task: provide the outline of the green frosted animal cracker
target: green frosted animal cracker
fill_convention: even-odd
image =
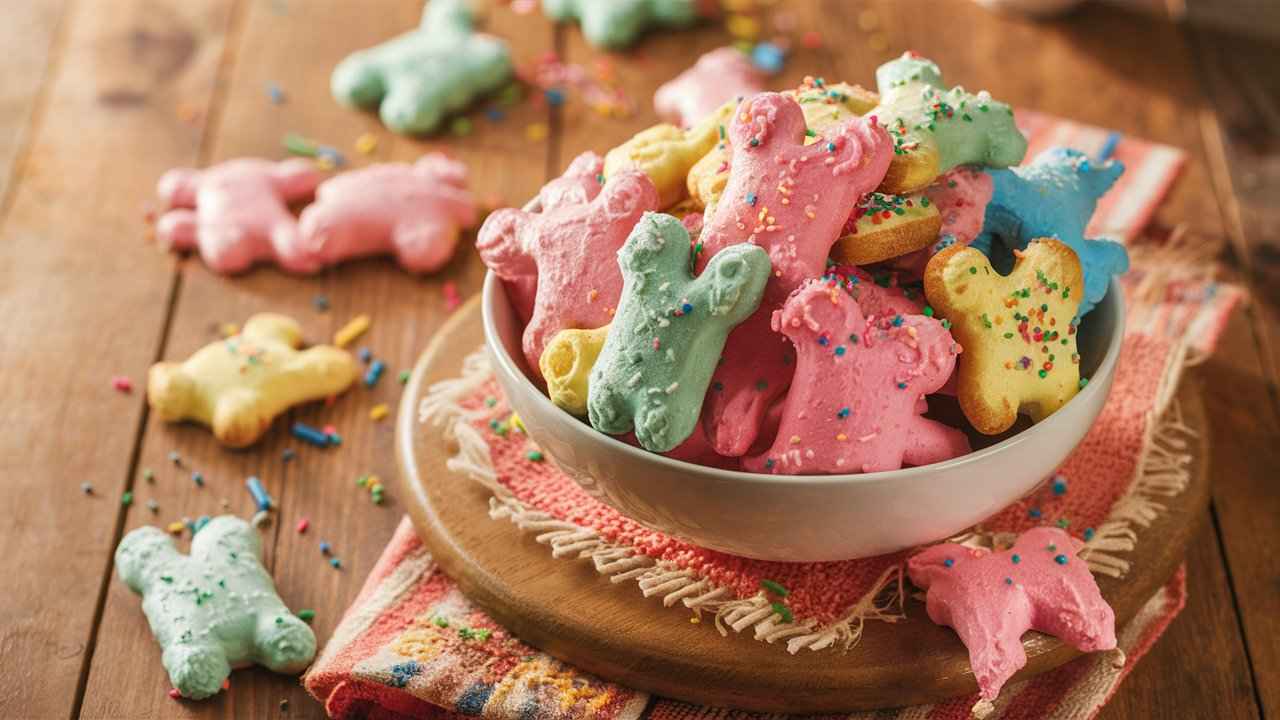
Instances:
[[[588,396],[588,417],[594,429],[617,435],[634,429],[641,446],[654,452],[670,451],[691,436],[700,414],[702,402],[729,331],[752,314],[759,305],[772,266],[765,249],[745,243],[721,249],[696,279],[690,275],[690,236],[680,221],[666,214],[645,213],[617,255],[623,276],[622,295],[606,340],[590,376]]]
[[[647,29],[654,27],[681,27],[691,25],[699,18],[698,2],[694,0],[542,0],[543,13],[557,22],[576,20],[580,22],[584,36],[592,45],[605,48],[621,48],[630,45]]]
[[[895,143],[895,154],[879,190],[891,194],[907,194],[924,189],[939,175],[959,165],[972,164],[995,167],[1007,167],[1021,163],[1028,143],[1014,123],[1012,109],[1007,104],[993,100],[985,90],[973,95],[959,86],[949,89],[943,84],[941,72],[935,63],[909,51],[901,57],[880,66],[875,74],[882,103],[870,112],[889,132]]]
[[[260,536],[245,520],[232,516],[220,516],[209,521],[193,538],[190,556],[179,553],[170,536],[156,527],[141,527],[127,534],[115,552],[115,562],[121,579],[143,597],[142,607],[162,651],[162,662],[174,687],[186,698],[201,699],[217,694],[233,668],[255,663],[280,673],[298,673],[310,663],[316,651],[316,639],[310,627],[285,607],[261,561]]]
[[[467,0],[431,0],[424,10],[420,27],[377,46],[351,54],[335,68],[331,77],[331,92],[340,103],[363,108],[378,108],[383,123],[393,131],[405,134],[425,134],[436,130],[446,115],[463,109],[477,96],[499,89],[512,75],[512,66],[508,46],[496,37],[473,32],[473,16]]]

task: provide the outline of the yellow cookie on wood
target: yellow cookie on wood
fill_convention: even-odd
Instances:
[[[796,99],[801,106],[809,133],[806,144],[816,141],[818,137],[828,134],[842,122],[851,117],[864,115],[879,104],[880,96],[859,86],[843,83],[831,84],[809,77],[798,88],[782,93]],[[732,153],[727,137],[722,132],[720,142],[690,169],[687,182],[690,197],[703,209],[713,206],[725,187],[729,174],[729,160]]]
[[[710,151],[720,138],[724,126],[737,104],[731,100],[686,131],[671,124],[659,124],[642,131],[623,144],[610,150],[605,156],[604,173],[606,180],[621,170],[636,168],[646,173],[658,190],[661,208],[665,209],[681,201],[686,195],[686,180],[693,165]]]
[[[572,414],[579,416],[587,416],[588,378],[608,335],[610,325],[587,330],[569,329],[559,331],[545,348],[539,360],[539,367],[546,382],[549,397],[554,404]]]
[[[996,435],[1012,426],[1021,407],[1037,422],[1063,406],[1078,392],[1081,385],[1074,321],[1083,295],[1083,275],[1076,253],[1067,245],[1054,239],[1037,239],[1016,254],[1014,269],[1008,277],[998,274],[981,251],[956,244],[936,254],[927,265],[924,278],[926,296],[931,307],[950,324],[952,332],[964,349],[959,359],[957,394],[963,413],[979,432]]]
[[[259,314],[249,318],[241,332],[203,347],[183,363],[157,363],[150,368],[148,382],[148,402],[161,418],[171,422],[191,420],[211,427],[218,440],[229,447],[245,447],[260,439],[276,416],[294,405],[342,393],[356,379],[357,367],[349,353],[328,345],[299,350],[302,340],[301,328],[295,320],[279,314]]]
[[[922,193],[903,196],[871,192],[857,203],[845,228],[846,232],[831,249],[831,256],[843,264],[863,265],[891,259],[928,246],[937,240],[942,224],[942,218],[936,206]]]

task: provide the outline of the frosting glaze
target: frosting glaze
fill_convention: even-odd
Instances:
[[[512,77],[512,65],[507,44],[496,37],[473,32],[473,13],[467,0],[431,0],[426,5],[418,28],[379,45],[351,54],[336,66],[331,77],[331,91],[335,99],[344,104],[361,108],[376,108],[383,123],[393,131],[406,134],[427,134],[437,129],[446,115],[464,109],[476,97],[499,88]]]
[[[580,23],[584,37],[593,45],[602,48],[619,49],[631,45],[646,30],[659,27],[682,27],[690,25],[697,21],[709,3],[695,0],[542,0],[543,13],[557,22],[576,20]]]
[[[730,329],[751,315],[760,304],[769,275],[769,258],[762,248],[747,244],[734,245],[719,253],[696,279],[690,273],[690,238],[679,220],[671,216],[646,212],[617,256],[624,282],[620,305],[589,380],[588,415],[593,428],[613,435],[634,430],[640,445],[651,451],[666,452],[678,447],[694,432],[712,372]]]
[[[310,161],[297,158],[276,162],[250,158],[228,160],[203,170],[176,168],[165,173],[158,182],[157,193],[167,210],[157,221],[156,238],[163,247],[175,250],[198,250],[204,263],[214,271],[227,274],[242,272],[259,262],[272,261],[290,272],[309,273],[320,269],[320,261],[307,252],[301,242],[297,223],[287,205],[312,197],[323,176]]]
[[[925,292],[931,306],[951,324],[953,333],[966,350],[959,363],[957,393],[964,415],[976,429],[985,434],[997,434],[1009,428],[1022,408],[1037,422],[1057,410],[1077,394],[1081,384],[1074,319],[1082,296],[1082,280],[1079,262],[1071,248],[1054,239],[1040,239],[1016,253],[1015,266],[1008,277],[995,272],[986,256],[972,247],[952,246],[935,255],[925,270]]]
[[[217,440],[230,447],[244,447],[255,443],[266,431],[275,417],[294,405],[342,393],[356,378],[356,364],[349,354],[337,348],[321,345],[298,351],[303,339],[299,323],[285,316],[266,313],[251,316],[240,333],[208,344],[182,363],[161,362],[151,366],[148,377],[148,403],[161,419],[170,422],[192,420],[211,427]]]
[[[1099,199],[1116,181],[1124,171],[1123,165],[1116,161],[1096,162],[1077,150],[1055,146],[1042,152],[1027,165],[1010,169],[989,171],[992,184],[992,195],[984,216],[982,248],[991,248],[993,239],[999,239],[1007,249],[1022,249],[1034,238],[1053,237],[1068,245],[1078,255],[1084,275],[1084,286],[1079,311],[1080,316],[1087,315],[1106,294],[1112,276],[1126,272],[1129,265],[1127,253],[1123,245],[1107,240],[1085,239],[1084,234]]]
[[[616,264],[604,260],[619,250],[644,212],[658,209],[658,196],[651,181],[642,171],[626,170],[611,179],[590,203],[562,205],[537,214],[509,207],[493,212],[481,227],[476,244],[484,263],[504,281],[528,282],[530,275],[536,278],[535,303],[523,336],[523,348],[528,367],[540,379],[540,359],[547,343],[560,331],[569,328],[597,328],[610,323],[617,308],[624,282]]]
[[[704,54],[689,68],[676,77],[660,86],[654,96],[654,107],[659,114],[684,127],[689,127],[727,102],[740,100],[765,90],[762,76],[745,53],[733,47],[722,47]]]
[[[893,137],[895,154],[880,190],[887,193],[902,194],[923,190],[939,175],[961,164],[975,164],[996,167],[1007,167],[1022,162],[1028,142],[1014,124],[1013,111],[1007,104],[993,100],[987,92],[969,93],[959,86],[949,89],[943,85],[941,72],[935,63],[909,51],[901,57],[880,66],[875,73],[882,103],[871,112]]]
[[[810,281],[797,290],[772,319],[774,330],[787,336],[795,346],[797,357],[794,382],[782,406],[780,426],[772,447],[762,454],[746,458],[742,464],[747,470],[784,474],[810,474],[872,472],[899,469],[904,464],[923,465],[966,454],[970,449],[964,433],[919,415],[922,399],[942,386],[954,368],[959,347],[938,321],[922,315],[865,315],[860,304],[834,279]]]
[[[877,186],[890,160],[890,142],[885,131],[866,118],[854,117],[845,121],[836,133],[806,145],[806,123],[798,102],[778,93],[763,93],[743,102],[736,112],[729,133],[733,154],[732,168],[723,198],[705,219],[697,265],[700,270],[723,249],[745,243],[765,248],[773,268],[759,315],[731,332],[708,399],[706,431],[718,454],[737,457],[747,452],[758,434],[764,412],[788,388],[793,370],[788,342],[771,329],[770,315],[802,281],[822,274],[829,253],[857,198]]]
[[[141,527],[125,535],[115,553],[115,565],[122,580],[143,597],[142,608],[162,652],[162,662],[174,687],[186,698],[203,699],[218,693],[233,668],[257,664],[279,673],[298,673],[310,663],[316,651],[316,639],[310,627],[286,608],[261,562],[261,545],[257,532],[241,519],[229,515],[213,518],[193,536],[190,556],[179,553],[170,535],[155,527]]]
[[[908,560],[907,569],[911,582],[926,591],[927,614],[935,623],[953,628],[968,650],[971,664],[983,700],[994,701],[1003,686],[1027,661],[1021,638],[1028,629],[1050,634],[1086,653],[1116,648],[1114,610],[1105,602],[1085,561],[1077,557],[1084,544],[1058,528],[1040,527],[1023,532],[1009,549],[997,552],[950,543],[931,546]]]
[[[426,273],[439,270],[453,257],[462,229],[476,225],[476,203],[467,188],[467,166],[432,152],[413,164],[383,163],[344,173],[323,182],[316,191],[316,202],[303,210],[299,223],[303,248],[324,267],[346,259],[391,252],[403,268],[411,272]]]

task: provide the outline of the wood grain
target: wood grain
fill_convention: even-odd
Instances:
[[[577,667],[624,685],[689,702],[767,712],[833,712],[932,702],[976,691],[966,651],[951,631],[929,622],[920,601],[907,601],[908,622],[899,624],[867,623],[860,643],[847,653],[804,651],[789,657],[783,647],[756,642],[745,634],[722,639],[707,622],[700,626],[683,622],[687,611],[640,598],[632,583],[615,584],[595,574],[588,563],[553,559],[549,551],[505,520],[486,520],[489,492],[475,481],[445,466],[456,450],[437,433],[425,432],[413,412],[401,411],[397,432],[402,485],[409,513],[439,564],[470,598],[523,639]],[[1167,513],[1138,532],[1138,547],[1130,556],[1135,568],[1126,579],[1099,578],[1099,586],[1122,624],[1166,581],[1181,562],[1197,519],[1204,518],[1209,496],[1207,447],[1193,442],[1192,482],[1186,491],[1167,502]],[[457,348],[477,347],[483,342],[478,297],[441,328],[419,362],[406,393],[414,407],[430,384],[457,376],[462,366]],[[1029,661],[1022,678],[1048,671],[1078,654],[1050,637],[1032,633],[1026,643]],[[1192,427],[1203,427],[1204,419],[1196,389],[1184,390],[1179,397]]]
[[[0,25],[0,47],[5,48],[5,82],[0,84],[0,209],[7,206],[5,199],[14,179],[21,152],[30,136],[29,132],[38,112],[38,101],[41,89],[47,86],[48,71],[55,63],[60,22],[65,14],[67,0],[53,0],[48,2],[16,3]]]
[[[10,500],[3,503],[0,551],[7,581],[0,595],[0,632],[6,671],[0,674],[0,717],[66,717],[72,713],[94,639],[95,615],[118,529],[121,493],[126,486],[143,406],[142,394],[121,395],[110,387],[113,374],[139,377],[158,352],[172,280],[168,260],[141,250],[141,203],[166,165],[194,161],[200,125],[180,121],[173,109],[180,103],[209,103],[229,10],[226,2],[200,0],[165,10],[143,0],[119,0],[108,14],[82,4],[67,21],[67,46],[47,89],[42,112],[0,233],[0,310],[6,319],[0,332],[0,363],[6,379],[0,411],[0,468]],[[137,100],[125,105],[104,102],[102,92],[125,87]],[[82,482],[92,483],[96,494],[86,497],[79,489]]]
[[[299,319],[310,342],[331,342],[332,334],[357,313],[370,313],[374,326],[350,348],[367,347],[389,368],[375,389],[358,382],[331,407],[320,404],[299,408],[278,422],[259,445],[240,453],[220,447],[204,428],[149,419],[139,465],[157,470],[155,487],[138,487],[138,502],[128,515],[127,529],[187,515],[252,514],[252,503],[242,484],[248,475],[259,476],[282,510],[264,542],[280,595],[292,609],[315,608],[317,636],[327,639],[390,537],[403,511],[393,490],[382,507],[373,505],[353,480],[368,472],[393,480],[391,422],[373,423],[367,413],[377,403],[397,404],[402,389],[395,376],[407,367],[449,312],[443,301],[442,285],[452,281],[464,297],[479,289],[480,264],[466,246],[441,274],[420,279],[401,272],[390,259],[362,260],[310,277],[294,277],[267,266],[233,279],[212,274],[195,258],[185,260],[164,357],[178,360],[215,338],[219,322],[242,322],[253,312],[280,311]],[[422,5],[414,0],[383,4],[375,14],[357,4],[331,2],[283,13],[269,2],[248,4],[224,103],[209,143],[208,163],[240,156],[280,157],[282,136],[291,131],[339,147],[355,167],[376,160],[413,160],[429,149],[444,149],[468,164],[478,195],[517,198],[531,195],[541,183],[546,145],[530,145],[519,132],[528,122],[545,121],[545,111],[530,104],[515,108],[502,126],[489,123],[478,111],[472,114],[475,131],[464,143],[444,137],[422,142],[401,138],[382,129],[375,116],[339,108],[328,96],[328,72],[344,55],[416,26]],[[319,710],[295,679],[253,669],[233,674],[234,691],[200,703],[175,703],[166,696],[169,685],[134,595],[120,582],[110,583],[102,626],[115,629],[103,633],[89,680],[85,717],[196,717],[276,715],[282,698],[303,713]],[[519,57],[547,50],[552,40],[550,25],[515,18],[508,9],[496,9],[491,21],[502,35],[524,37],[514,50]],[[286,429],[293,420],[336,426],[344,441],[339,448],[319,449],[295,441]],[[368,159],[352,149],[356,138],[367,131],[378,137],[377,151]],[[334,571],[317,549],[321,539],[330,543],[344,567]],[[286,103],[270,104],[266,89],[272,82],[285,92]],[[322,314],[312,304],[317,293],[327,296],[331,308]],[[154,517],[140,503],[153,496],[163,507]],[[175,449],[183,456],[184,468],[174,468],[166,456]],[[207,483],[200,489],[189,480],[192,469],[202,472]],[[287,465],[280,460],[284,448],[295,448],[298,458]],[[304,516],[312,525],[304,536],[293,529]],[[138,663],[120,664],[119,657],[144,658]],[[126,695],[109,691],[117,686],[136,690]]]

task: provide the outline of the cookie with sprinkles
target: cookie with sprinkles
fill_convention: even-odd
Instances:
[[[724,195],[704,221],[698,269],[726,248],[745,243],[759,246],[768,252],[773,269],[760,314],[733,331],[726,345],[724,358],[717,369],[706,422],[709,437],[719,454],[742,456],[754,442],[764,412],[786,391],[792,372],[788,343],[770,328],[769,317],[803,281],[822,275],[832,246],[838,238],[855,200],[878,185],[891,158],[890,141],[884,130],[867,118],[850,117],[834,133],[807,144],[807,125],[799,102],[778,93],[763,93],[741,103],[729,131],[734,160]]]
[[[1077,555],[1085,544],[1058,528],[1040,527],[1023,532],[1009,548],[995,551],[946,542],[928,548],[908,559],[907,570],[911,583],[926,591],[926,608],[932,622],[953,628],[967,649],[983,701],[995,701],[1004,685],[1027,661],[1021,638],[1029,629],[1047,633],[1086,653],[1116,648],[1114,611],[1102,596],[1087,563]]]
[[[806,143],[816,142],[818,137],[830,134],[845,120],[864,115],[879,103],[879,95],[860,86],[843,83],[829,84],[820,78],[806,77],[803,83],[796,88],[782,93],[794,99],[800,104],[806,123]],[[703,208],[712,209],[728,181],[732,153],[727,131],[722,125],[719,143],[690,169],[687,182],[690,197]]]
[[[681,221],[667,214],[645,213],[618,254],[624,287],[618,309],[588,382],[588,417],[593,428],[613,435],[634,430],[640,445],[653,452],[667,452],[682,444],[694,432],[713,370],[730,330],[755,312],[761,301],[770,272],[769,256],[762,248],[747,244],[734,245],[719,253],[696,279],[690,271],[690,238]]]
[[[486,219],[477,236],[477,249],[486,265],[505,281],[528,282],[528,277],[536,277],[534,309],[522,336],[526,362],[535,376],[540,377],[539,362],[546,345],[560,331],[567,328],[597,328],[609,323],[618,304],[623,284],[617,265],[607,260],[619,250],[643,213],[658,209],[658,194],[648,176],[637,170],[624,170],[610,180],[590,203],[564,205],[539,213],[512,208],[497,210]]]
[[[772,318],[774,329],[790,338],[797,354],[794,382],[784,402],[777,436],[767,452],[744,459],[744,469],[779,474],[816,474],[872,472],[900,469],[903,465],[926,465],[970,452],[964,433],[920,415],[923,397],[938,390],[949,378],[961,349],[938,320],[922,315],[864,315],[862,306],[841,283],[819,279],[803,285]]]
[[[720,137],[720,130],[732,115],[737,102],[729,100],[688,130],[669,124],[659,124],[642,131],[624,143],[610,150],[605,156],[604,175],[607,180],[625,169],[638,169],[646,173],[657,188],[661,201],[659,210],[672,207],[685,198],[687,193],[687,177],[693,165],[714,148]]]
[[[1075,320],[1083,295],[1083,278],[1080,263],[1073,249],[1053,238],[1032,241],[1024,251],[1016,251],[1013,272],[1005,277],[994,270],[986,256],[972,247],[952,246],[933,256],[925,270],[925,291],[929,304],[945,319],[966,351],[959,361],[957,396],[965,416],[976,429],[985,434],[997,434],[1011,427],[1021,410],[1037,422],[1066,404],[1081,387]]]
[[[875,73],[882,102],[871,113],[894,139],[894,158],[879,190],[886,193],[904,194],[923,190],[941,174],[961,164],[974,164],[995,167],[1007,167],[1022,162],[1028,142],[1014,124],[1013,111],[1007,104],[993,100],[988,92],[970,93],[958,86],[949,89],[943,84],[941,71],[935,63],[912,52],[879,67]]]
[[[320,345],[301,351],[302,333],[297,321],[282,315],[265,313],[251,316],[239,333],[206,345],[182,363],[162,362],[152,366],[148,375],[148,403],[160,418],[170,422],[189,420],[211,427],[216,438],[227,447],[245,447],[254,443],[266,432],[274,418],[294,405],[322,399],[345,391],[357,377],[356,363],[350,354],[336,347]]]
[[[924,193],[903,196],[872,192],[861,198],[855,205],[844,227],[844,233],[833,247],[831,254],[834,259],[844,263],[862,265],[885,261],[930,246],[937,241],[942,224],[942,218],[937,208]]]

